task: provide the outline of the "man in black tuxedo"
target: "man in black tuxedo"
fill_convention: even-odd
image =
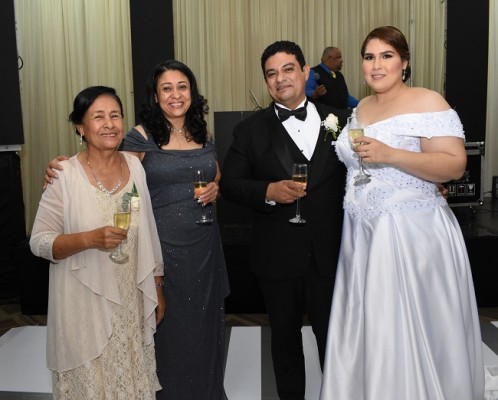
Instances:
[[[298,44],[286,41],[278,41],[266,48],[260,61],[269,93],[274,101],[269,107],[254,114],[239,123],[234,129],[233,142],[225,158],[220,185],[222,195],[228,200],[250,207],[254,212],[253,235],[250,259],[251,268],[257,275],[269,317],[272,333],[272,354],[278,393],[281,399],[305,399],[305,367],[301,332],[303,317],[307,314],[317,341],[320,362],[323,367],[332,294],[341,235],[343,215],[342,204],[345,185],[345,167],[336,156],[332,135],[326,133],[321,123],[331,112],[339,117],[340,127],[345,125],[345,115],[339,111],[306,98],[305,87],[310,69]],[[308,182],[305,188],[291,180],[293,163],[308,163]],[[295,215],[297,197],[301,199],[301,216],[308,221],[304,224],[292,224],[288,221]],[[280,116],[280,109],[299,111],[297,116]]]

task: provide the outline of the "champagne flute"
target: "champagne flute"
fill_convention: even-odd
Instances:
[[[293,168],[292,179],[295,182],[300,184],[304,187],[307,183],[307,164],[294,164]],[[288,221],[292,223],[301,224],[306,223],[306,220],[301,217],[300,212],[300,198],[298,197],[296,201],[296,216],[292,218]]]
[[[359,143],[354,142],[355,138],[360,138],[364,136],[364,127],[360,119],[352,116],[348,118],[348,132],[351,145],[354,149]],[[358,154],[357,156],[359,160],[359,170],[358,174],[354,178],[355,182],[355,186],[365,184],[371,181],[369,174],[365,172],[363,164],[362,157]]]
[[[201,205],[201,218],[195,222],[198,224],[210,224],[214,221],[212,219],[207,217],[205,207],[200,200],[201,192],[202,194],[203,189],[207,187],[207,182],[203,170],[199,169],[195,169],[193,174],[194,196]]]
[[[125,201],[119,205],[113,217],[114,226],[123,229],[128,229],[130,225],[131,217],[131,212],[130,201]],[[127,262],[130,256],[122,250],[122,241],[118,246],[110,255],[111,260],[116,263],[121,264]]]

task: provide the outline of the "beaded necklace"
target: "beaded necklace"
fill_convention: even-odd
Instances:
[[[172,133],[173,132],[178,132],[176,133],[182,134],[186,131],[185,130],[184,128],[173,128],[175,127],[171,128]]]
[[[96,182],[97,187],[103,192],[105,193],[108,198],[117,191],[120,186],[121,186],[122,180],[122,159],[121,157],[120,168],[120,175],[117,182],[111,190],[108,190],[96,176],[91,166],[88,155],[87,151],[86,154],[87,164]]]

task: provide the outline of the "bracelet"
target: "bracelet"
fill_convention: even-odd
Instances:
[[[158,282],[155,283],[155,287],[157,288],[161,288],[164,287],[164,281],[159,281],[161,282],[156,283]]]

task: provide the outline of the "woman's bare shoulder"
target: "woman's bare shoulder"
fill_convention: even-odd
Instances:
[[[147,135],[142,125],[138,125],[133,128],[138,131],[145,139],[148,139]]]
[[[442,111],[447,110],[450,106],[441,94],[433,90],[421,87],[412,87],[407,93],[410,103],[416,107],[418,112],[431,112]]]

